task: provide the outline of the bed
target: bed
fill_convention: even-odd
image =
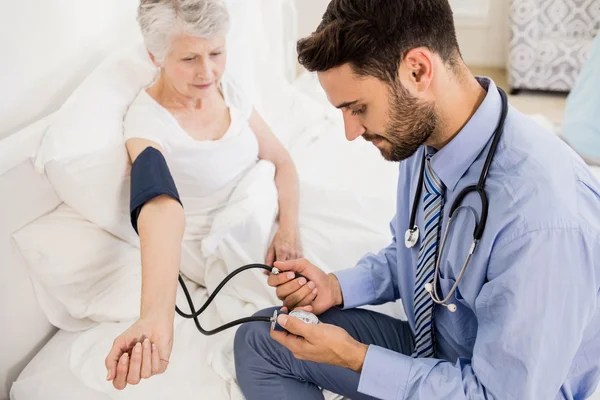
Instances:
[[[119,393],[105,382],[104,358],[114,338],[132,323],[139,292],[134,291],[140,271],[129,269],[125,280],[134,286],[111,285],[102,300],[84,309],[63,307],[70,299],[58,296],[52,282],[69,265],[89,264],[89,254],[118,254],[136,259],[135,239],[74,200],[91,201],[76,190],[66,190],[57,171],[40,163],[41,149],[48,148],[49,134],[59,126],[68,131],[74,122],[63,116],[75,97],[92,87],[99,94],[104,89],[89,79],[106,65],[115,66],[114,58],[140,50],[140,39],[135,26],[135,1],[113,0],[94,6],[71,0],[51,9],[32,8],[27,0],[11,7],[12,17],[3,14],[0,18],[34,17],[48,36],[42,44],[32,36],[23,36],[23,44],[8,57],[15,79],[6,96],[28,100],[25,110],[15,108],[0,116],[13,130],[1,134],[7,137],[0,142],[0,237],[2,306],[0,312],[3,357],[0,361],[0,397],[13,400],[50,399],[243,399],[235,380],[231,351],[231,331],[209,338],[200,335],[192,322],[176,318],[174,347],[168,372]],[[388,223],[394,214],[398,165],[383,161],[377,150],[363,140],[347,143],[338,111],[330,107],[313,74],[296,75],[294,9],[292,0],[230,0],[234,25],[229,45],[229,63],[254,97],[257,107],[293,155],[301,180],[301,233],[307,257],[330,271],[350,266],[364,253],[379,250],[390,241]],[[208,328],[240,316],[245,316],[258,307],[274,302],[259,275],[250,275],[223,293],[223,298],[201,318]],[[82,133],[83,139],[71,137],[67,145],[54,148],[65,155],[82,146],[106,146],[106,137],[85,136],[100,128],[91,126]],[[234,251],[224,263],[214,265],[215,274],[206,275],[207,285],[219,280],[233,266],[238,266],[245,258]],[[37,50],[51,56],[53,68],[30,69]],[[401,303],[375,307],[381,311],[403,319]],[[206,299],[206,289],[190,282],[196,305]],[[86,230],[65,231],[58,220],[75,222]],[[24,82],[46,82],[58,72],[62,80],[42,87]],[[135,81],[147,71],[140,67],[128,81]],[[65,248],[51,264],[47,257]],[[106,260],[88,265],[96,270]],[[75,289],[75,299],[87,295]],[[183,304],[182,291],[178,291],[178,304]],[[251,180],[247,190],[259,187]],[[109,198],[101,208],[110,208]],[[328,399],[336,398],[335,394],[325,393]],[[92,183],[103,185],[102,177]],[[232,238],[220,236],[221,243]],[[23,57],[24,48],[31,58]],[[268,173],[268,166],[258,172]]]
[[[302,232],[305,247],[324,264],[341,268],[348,265],[365,251],[375,251],[389,241],[388,220],[393,213],[395,193],[396,166],[387,164],[365,143],[348,144],[345,140],[340,122],[332,115],[317,123],[311,121],[310,132],[291,139],[290,147],[302,178],[302,209],[311,210],[303,213]],[[117,392],[104,382],[103,358],[113,338],[128,327],[130,322],[100,324],[82,331],[58,330],[33,358],[19,375],[10,392],[12,400],[22,400],[42,398],[131,399],[137,398],[176,399],[198,398],[215,399],[242,399],[233,380],[230,349],[224,350],[228,357],[219,357],[208,348],[221,349],[231,342],[230,333],[207,341],[198,333],[193,323],[177,318],[174,348],[169,369],[166,374],[136,387],[130,387],[124,392]],[[308,75],[294,84],[309,93],[316,89],[316,82]],[[57,195],[53,194],[40,218],[47,216],[47,212],[63,205]],[[389,314],[403,317],[400,304],[378,307]],[[201,322],[209,327],[224,322],[216,315],[205,315]],[[206,300],[206,291],[195,286],[195,303],[200,304]],[[37,291],[28,295],[41,300],[43,307],[50,308],[42,294],[43,288],[37,287]],[[42,176],[40,179],[49,193],[35,195],[46,199],[53,189]],[[38,177],[34,167],[27,161],[26,173]],[[371,194],[356,196],[357,183]],[[9,139],[34,135],[32,130],[26,130]],[[37,125],[41,132],[46,121],[52,121],[52,115]],[[364,159],[359,169],[355,164],[357,157]],[[347,214],[336,212],[342,203],[346,204],[343,208]],[[354,239],[338,243],[350,235],[356,235]],[[180,292],[178,304],[185,304]],[[203,359],[202,355],[209,353],[208,359]],[[380,180],[373,181],[373,176],[378,176]],[[48,314],[40,316],[40,322]],[[32,273],[27,279],[34,279]],[[39,141],[31,139],[32,144]]]

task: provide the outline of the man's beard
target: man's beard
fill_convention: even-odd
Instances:
[[[404,160],[412,156],[431,136],[435,134],[439,126],[439,118],[435,111],[434,105],[419,101],[416,97],[412,96],[398,80],[390,85],[390,119],[386,127],[384,135],[376,135],[367,133],[362,136],[369,141],[381,139],[387,142],[387,146],[380,148],[382,156],[389,161],[396,162]]]

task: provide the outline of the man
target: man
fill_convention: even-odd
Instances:
[[[462,60],[456,38],[451,9],[447,0],[332,0],[316,32],[298,43],[299,60],[309,71],[315,71],[331,103],[343,112],[347,140],[361,137],[373,143],[387,160],[399,162],[397,212],[391,223],[393,242],[379,253],[367,255],[352,268],[328,275],[305,259],[275,264],[280,270],[302,273],[319,290],[315,299],[308,283],[285,272],[268,278],[288,309],[300,307],[319,315],[320,324],[312,325],[281,315],[278,320],[288,332],[271,331],[266,324],[247,324],[238,330],[235,341],[235,358],[238,381],[247,399],[320,399],[323,388],[353,399],[581,399],[593,394],[600,376],[600,320],[597,303],[600,275],[600,186],[580,159],[559,139],[510,106],[496,150],[492,147],[503,109],[501,95],[491,79],[473,77]],[[402,299],[408,322],[355,307],[388,302]],[[465,196],[448,229],[449,213],[462,190],[479,182],[483,171],[489,172],[484,186],[487,202],[475,191]],[[482,237],[463,270],[477,223],[483,224],[484,203],[489,210]],[[420,229],[415,246],[405,245],[405,231],[415,225]],[[488,171],[486,161],[490,151],[494,155]],[[271,315],[272,309],[259,314]]]

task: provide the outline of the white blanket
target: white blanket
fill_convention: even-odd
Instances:
[[[383,161],[379,153],[366,142],[345,142],[341,121],[324,118],[295,136],[290,150],[298,168],[300,179],[300,233],[306,258],[328,272],[351,267],[367,252],[375,252],[388,245],[391,238],[388,225],[394,214],[397,172],[397,165]],[[219,205],[221,193],[211,200],[216,212],[207,217],[206,201],[186,207],[188,229],[185,234],[182,272],[192,280],[205,285],[206,289],[192,282],[188,284],[198,308],[226,275],[245,264],[263,262],[266,249],[276,228],[277,193],[273,179],[275,170],[272,164],[262,161],[247,174],[227,196],[224,208]],[[235,328],[207,338],[197,331],[193,321],[176,316],[173,351],[167,372],[118,393],[105,379],[104,361],[115,337],[128,328],[133,321],[119,324],[101,324],[80,335],[71,348],[70,357],[71,369],[85,385],[107,395],[110,399],[244,399],[236,383],[233,356],[233,338]],[[249,316],[260,309],[280,304],[261,270],[247,271],[230,281],[200,318],[204,329],[212,329],[231,320]],[[402,318],[402,309],[397,303],[375,308]],[[188,310],[183,293],[178,290],[178,305],[184,310]],[[327,392],[327,398],[338,397]]]
[[[169,368],[166,373],[120,392],[104,381],[104,360],[115,337],[128,327],[131,322],[118,324],[101,324],[80,335],[71,349],[70,362],[72,370],[86,385],[115,399],[147,398],[152,399],[176,399],[197,398],[199,392],[205,399],[244,399],[236,383],[232,347],[235,328],[207,338],[197,332],[193,322],[176,316],[174,346]],[[265,252],[272,236],[273,223],[277,209],[277,192],[273,181],[274,167],[270,163],[260,162],[238,185],[230,197],[226,207],[213,218],[209,235],[203,238],[199,263],[204,266],[204,280],[207,290],[189,282],[194,294],[194,301],[197,307],[204,303],[207,297],[227,275],[243,265],[263,261]],[[201,323],[205,329],[212,329],[225,322],[248,316],[263,308],[279,304],[273,289],[269,288],[261,269],[245,272],[231,281],[220,293],[201,317]],[[312,232],[331,232],[330,240],[344,233],[344,229],[336,233],[329,227],[319,225],[319,215],[325,209],[313,208],[306,214],[315,214],[309,229],[302,229],[308,233],[309,239],[305,245],[308,257],[314,260],[327,259],[329,243],[321,237],[310,238]],[[305,195],[335,205],[345,194],[336,195],[320,189],[307,186]],[[178,304],[184,310],[188,310],[181,289],[178,294]],[[332,215],[329,224],[341,223],[340,215]],[[194,225],[194,218],[188,218],[188,224]],[[193,242],[193,237],[187,236],[188,245]],[[345,228],[352,230],[352,221]],[[310,205],[310,199],[305,199],[304,204]]]

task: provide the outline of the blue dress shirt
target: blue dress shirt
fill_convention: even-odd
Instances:
[[[369,346],[360,379],[359,392],[383,399],[533,399],[582,399],[593,393],[600,378],[600,316],[598,305],[600,273],[600,184],[577,155],[558,138],[510,106],[504,130],[485,187],[489,199],[489,214],[484,234],[450,303],[456,304],[458,310],[453,314],[441,305],[434,308],[436,358],[416,359],[376,346]],[[401,299],[410,325],[414,332],[414,289],[419,243],[410,250],[404,246],[404,234],[408,226],[424,148],[400,164],[396,214],[390,225],[394,240],[377,254],[368,254],[353,268],[337,272],[346,308],[385,303]],[[494,83],[485,77],[478,80],[488,92],[481,106],[455,138],[432,157],[432,167],[446,186],[442,235],[446,229],[451,204],[463,188],[477,183],[501,113],[501,98]],[[456,280],[473,240],[474,218],[470,212],[462,210],[454,217],[440,266],[440,298],[445,297]],[[477,194],[469,194],[462,204],[474,208],[481,216],[481,203]],[[423,229],[422,203],[420,202],[417,223]]]

